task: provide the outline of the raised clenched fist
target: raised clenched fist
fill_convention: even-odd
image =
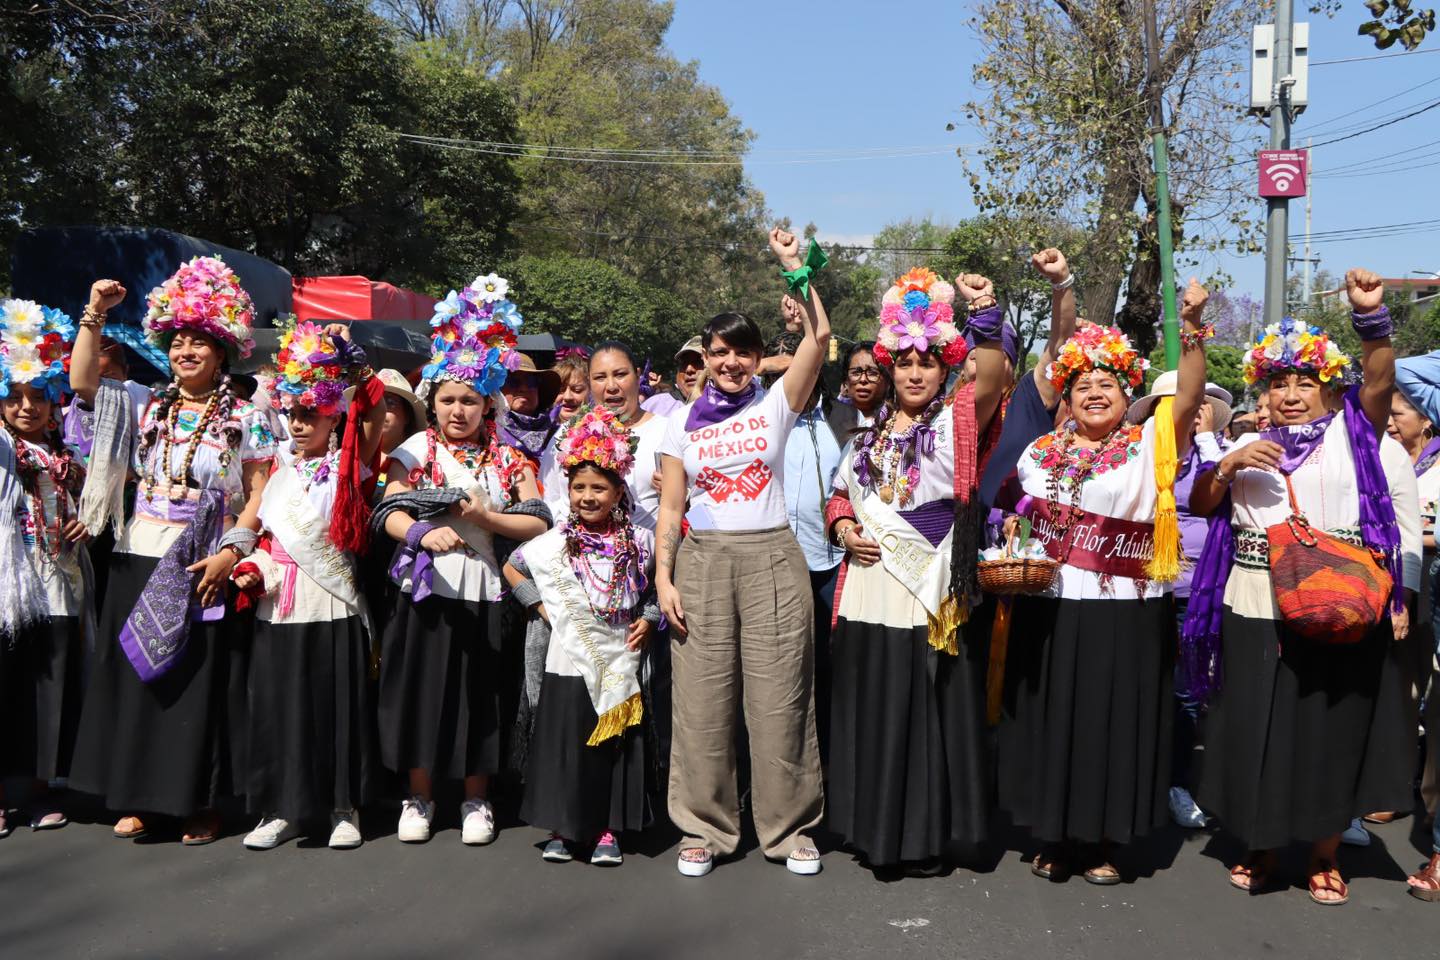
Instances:
[[[1381,277],[1372,271],[1356,268],[1348,271],[1346,275],[1346,287],[1353,312],[1359,314],[1370,314],[1378,310],[1383,304],[1384,287]]]
[[[985,296],[994,299],[994,291],[993,284],[988,278],[978,274],[963,274],[956,277],[955,286],[969,304]]]
[[[800,265],[799,252],[800,248],[799,239],[792,233],[777,226],[769,233],[769,243],[771,249],[787,270],[794,269]]]
[[[1068,263],[1062,252],[1055,248],[1047,248],[1032,255],[1031,261],[1034,268],[1047,280],[1053,285],[1062,283],[1070,277],[1070,270]]]
[[[1180,309],[1182,318],[1187,321],[1199,325],[1209,293],[1193,276],[1189,281],[1187,288],[1184,292]]]

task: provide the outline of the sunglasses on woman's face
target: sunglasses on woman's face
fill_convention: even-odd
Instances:
[[[856,381],[880,381],[883,375],[881,370],[876,367],[855,367],[849,369],[847,372],[849,379]]]

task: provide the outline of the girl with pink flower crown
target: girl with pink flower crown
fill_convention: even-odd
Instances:
[[[632,502],[625,480],[636,467],[635,449],[640,439],[606,407],[590,410],[561,430],[556,459],[566,479],[569,496],[568,519],[513,553],[504,571],[518,602],[533,611],[532,626],[548,634],[548,645],[529,745],[521,818],[552,832],[541,856],[548,862],[569,862],[578,843],[588,844],[592,865],[615,866],[622,862],[619,837],[623,830],[642,830],[651,820],[648,751],[642,725],[645,710],[643,657],[661,615],[649,582],[653,568],[653,533],[631,522]]]
[[[249,810],[262,820],[243,840],[247,849],[268,850],[299,834],[304,822],[328,821],[329,847],[343,849],[361,845],[357,808],[368,800],[375,777],[368,610],[357,576],[355,555],[366,547],[369,508],[360,486],[380,445],[384,422],[383,384],[371,373],[364,352],[351,343],[346,326],[300,323],[282,333],[272,405],[286,415],[291,439],[280,447],[258,511],[262,532],[257,548],[231,575],[241,594],[236,606],[258,605],[250,668],[247,776],[242,784]],[[347,384],[355,390],[347,415],[344,405]]]
[[[229,573],[253,548],[259,527],[258,510],[275,444],[265,413],[235,394],[227,368],[252,351],[253,306],[238,277],[218,257],[193,258],[150,294],[143,329],[152,344],[169,355],[172,379],[143,410],[136,410],[122,384],[99,377],[100,330],[107,310],[126,295],[113,280],[96,283],[76,341],[70,376],[78,397],[95,410],[95,440],[79,518],[92,533],[112,524],[119,527],[82,716],[71,784],[103,798],[109,808],[129,813],[116,824],[114,835],[131,840],[145,835],[152,825],[135,812],[185,818],[181,841],[189,846],[214,842],[220,831],[217,800],[236,789],[243,774],[248,637],[226,607]],[[124,486],[129,468],[140,475],[133,516],[125,521]]]
[[[987,733],[982,710],[986,636],[969,643],[963,629],[978,598],[974,561],[985,518],[977,493],[978,479],[1000,430],[997,413],[1008,383],[1002,346],[1003,314],[989,281],[979,275],[961,275],[953,286],[923,267],[901,276],[885,293],[873,356],[894,382],[894,406],[883,406],[843,453],[827,515],[832,534],[849,555],[836,595],[832,655],[830,779],[827,800],[829,822],[869,867],[925,873],[985,840],[988,818]],[[972,360],[975,374],[951,400],[944,395],[948,374]],[[1055,331],[1066,331],[1073,320],[1073,294],[1057,293]],[[1063,280],[1069,269],[1057,250],[1036,258],[1045,275]],[[957,287],[968,307],[962,320],[954,312]],[[977,348],[968,350],[966,330]]]
[[[68,385],[66,366],[76,326],[64,313],[24,300],[0,300],[0,407],[4,411],[0,436],[0,644],[0,838],[12,832],[5,801],[4,778],[22,777],[29,781],[30,826],[36,830],[63,827],[68,820],[48,794],[47,781],[67,774],[80,707],[83,648],[88,606],[89,561],[83,546],[89,535],[77,518],[77,501],[84,475],[83,458],[61,438],[56,414]]]
[[[489,776],[501,770],[503,731],[510,729],[501,703],[518,700],[518,675],[512,683],[502,670],[502,552],[505,545],[528,541],[550,527],[550,513],[541,500],[533,464],[524,454],[497,441],[494,424],[495,398],[509,371],[519,366],[515,335],[522,322],[505,280],[490,273],[436,304],[431,363],[424,368],[420,395],[429,405],[430,427],[405,441],[392,452],[392,474],[371,525],[400,543],[390,572],[400,589],[382,639],[379,702],[382,761],[387,768],[409,776],[409,797],[403,802],[397,835],[402,842],[428,841],[435,813],[431,784],[436,776],[463,780],[462,842],[485,845],[495,838],[495,817],[488,795]]]

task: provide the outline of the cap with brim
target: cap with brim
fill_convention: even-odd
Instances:
[[[674,358],[678,362],[682,356],[688,353],[693,353],[703,358],[703,353],[702,338],[696,335],[689,340],[675,353]]]
[[[564,386],[560,373],[553,369],[538,369],[533,359],[521,352],[519,364],[510,374],[512,378],[519,373],[525,373],[535,377],[537,383],[539,398],[537,411],[546,411],[552,406]]]
[[[1155,381],[1150,392],[1132,403],[1127,414],[1127,419],[1132,423],[1141,423],[1147,419],[1160,399],[1174,396],[1178,385],[1178,373],[1172,370],[1162,373]],[[1206,383],[1205,400],[1212,408],[1214,422],[1212,429],[1216,431],[1224,430],[1233,416],[1232,394],[1213,383]]]
[[[425,404],[416,396],[405,376],[396,370],[387,368],[377,371],[376,376],[383,384],[384,392],[400,398],[408,404],[414,417],[414,429],[419,430],[424,428],[428,420]],[[356,390],[353,386],[345,391],[344,400],[347,410]]]

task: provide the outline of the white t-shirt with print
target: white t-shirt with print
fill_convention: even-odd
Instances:
[[[786,441],[799,415],[788,403],[783,378],[768,391],[757,386],[755,397],[747,406],[724,421],[687,431],[685,427],[693,404],[689,404],[672,414],[660,453],[682,459],[686,472],[691,510],[708,514],[709,525],[728,532],[774,529],[788,525],[783,486]]]

